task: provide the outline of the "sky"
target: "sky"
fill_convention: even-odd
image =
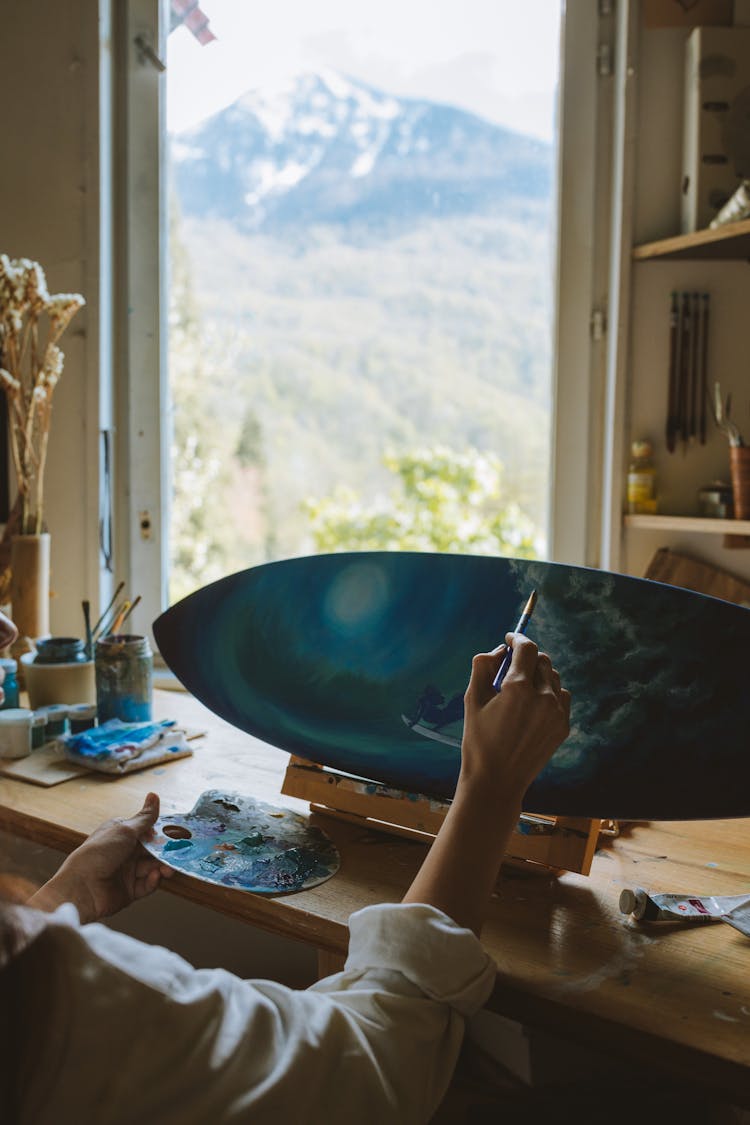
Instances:
[[[167,117],[170,131],[180,131],[231,103],[250,88],[279,86],[292,74],[325,66],[365,81],[389,93],[441,101],[475,112],[491,121],[546,140],[553,139],[561,0],[325,0],[200,0],[217,40],[203,48],[184,27],[169,36]]]

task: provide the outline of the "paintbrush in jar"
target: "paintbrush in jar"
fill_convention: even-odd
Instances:
[[[82,606],[84,618],[85,632],[85,651],[87,659],[92,659],[93,650],[92,645],[92,640],[93,636],[91,627],[90,612],[90,601],[86,599],[82,601]]]
[[[132,603],[126,603],[120,616],[115,623],[112,630],[113,633],[119,633],[127,619],[132,613],[141,600],[141,595],[138,595],[133,601]]]
[[[119,611],[115,617],[109,631],[111,635],[115,635],[119,634],[122,624],[132,607],[130,601],[126,600],[121,606]]]
[[[92,631],[92,636],[94,640],[99,635],[102,624],[110,613],[118,597],[126,585],[124,579],[118,585],[110,601],[96,623]]]

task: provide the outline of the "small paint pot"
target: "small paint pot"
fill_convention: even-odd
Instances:
[[[115,718],[127,722],[149,721],[152,717],[153,658],[148,639],[142,636],[128,635],[109,635],[96,642],[95,661],[97,711],[100,724]]]
[[[31,749],[31,728],[33,711],[23,708],[11,708],[0,711],[0,758],[11,759],[18,759],[27,756]]]
[[[73,705],[69,709],[68,716],[71,734],[77,734],[91,728],[96,724],[97,712],[96,704],[82,703]]]
[[[41,748],[47,741],[47,714],[43,711],[34,711],[31,726],[31,749],[34,750]]]
[[[0,705],[0,709],[19,708],[19,689],[17,665],[17,661],[12,658],[0,658],[0,668],[4,673],[4,678],[2,682],[2,688],[4,692],[4,701]]]
[[[52,704],[38,709],[45,714],[47,719],[47,739],[52,740],[66,733],[69,705],[59,704]]]

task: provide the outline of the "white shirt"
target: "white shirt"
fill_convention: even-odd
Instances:
[[[37,1030],[22,1060],[22,1117],[17,1125],[217,1125],[246,1122],[256,1125],[416,1124],[428,1121],[444,1094],[456,1062],[467,1018],[485,1004],[495,980],[495,966],[474,935],[431,906],[407,904],[371,906],[350,918],[350,950],[344,971],[300,992],[269,981],[245,981],[221,969],[196,969],[169,950],[145,944],[97,924],[80,927],[74,907],[65,905],[49,917],[45,932],[57,966],[48,1005],[30,1002]]]

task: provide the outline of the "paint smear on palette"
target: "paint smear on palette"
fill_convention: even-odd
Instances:
[[[144,845],[160,861],[199,879],[260,894],[279,894],[301,891],[318,885],[333,876],[341,865],[338,851],[325,833],[297,813],[231,792],[210,790],[203,793],[189,813],[161,816],[155,824],[155,836]]]

